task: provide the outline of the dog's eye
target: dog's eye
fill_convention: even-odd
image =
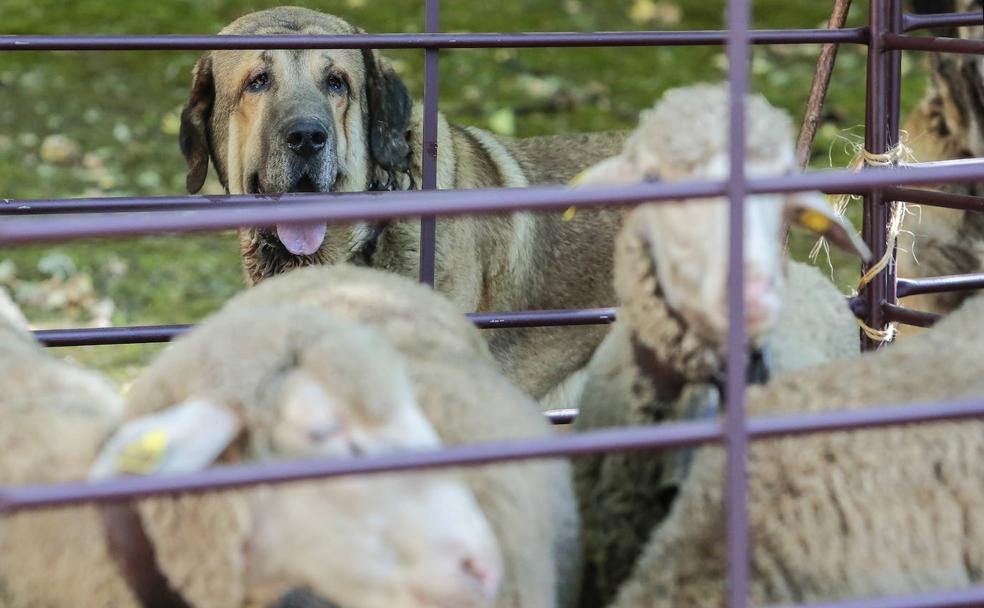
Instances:
[[[347,85],[344,78],[336,74],[330,74],[326,79],[326,86],[329,92],[334,94],[341,95],[347,91]]]
[[[268,88],[270,83],[270,78],[268,72],[261,72],[250,80],[247,85],[247,90],[254,92],[259,92]]]

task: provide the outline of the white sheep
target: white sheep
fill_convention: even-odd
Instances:
[[[432,472],[317,481],[196,496],[163,497],[139,502],[136,509],[164,580],[190,607],[291,605],[300,591],[351,608],[414,607],[424,605],[450,605],[477,608],[491,607],[501,573],[501,556],[488,523],[467,487],[452,473]],[[345,457],[353,454],[438,447],[439,439],[416,405],[413,387],[401,358],[378,333],[305,310],[260,308],[217,315],[170,347],[134,384],[128,397],[131,418],[105,445],[91,469],[95,479],[119,473],[177,473],[198,470],[212,463],[311,457]],[[18,560],[3,560],[4,606],[71,605],[137,606],[138,588],[113,562],[129,555],[113,555],[94,506],[48,513],[15,515],[9,535],[4,521],[4,555],[18,555]],[[56,517],[42,530],[31,517]],[[114,520],[112,533],[134,535]],[[76,469],[93,460],[93,455],[74,464]],[[60,455],[63,441],[48,447]],[[54,569],[45,563],[60,558]],[[17,418],[9,428],[22,428]]]
[[[797,603],[957,589],[984,582],[984,425],[978,420],[957,421],[783,438],[752,443],[748,458],[750,540],[752,565],[749,601],[754,605]],[[862,409],[876,404],[937,401],[984,397],[984,370],[979,352],[984,341],[984,297],[975,296],[929,331],[893,346],[850,361],[834,362],[782,376],[766,386],[749,388],[747,406],[749,416]],[[723,491],[724,454],[719,446],[699,449],[668,517],[653,533],[630,578],[619,593],[613,608],[720,606],[726,603]]]
[[[359,357],[357,345],[326,341],[318,347],[324,358],[346,366],[320,377],[340,396],[335,398],[341,429],[363,417],[351,411],[359,406],[348,393],[359,390],[367,408],[380,398],[372,391],[385,389],[398,363],[406,368],[417,405],[444,445],[548,436],[552,431],[533,400],[510,383],[498,370],[479,331],[446,300],[431,290],[402,277],[368,269],[341,265],[300,269],[270,279],[232,299],[211,323],[217,329],[174,343],[132,387],[128,402],[139,412],[152,412],[189,399],[214,400],[231,404],[276,388],[276,380],[296,366],[296,356],[313,338],[310,319],[325,317],[378,332],[399,357]],[[495,606],[517,608],[570,606],[574,599],[578,555],[576,513],[568,463],[560,460],[509,463],[466,469],[461,474],[491,525],[504,559],[502,582]],[[368,560],[341,550],[338,555],[369,576],[410,575],[411,570],[389,560]],[[364,437],[358,444],[361,451],[384,451],[414,439],[410,430],[394,424],[385,434]],[[393,494],[378,497],[379,507],[397,514],[414,501],[411,489],[401,498]],[[346,608],[358,607],[357,596],[322,594]],[[304,560],[320,567],[325,587],[333,580],[324,560]],[[242,329],[215,326],[223,317],[237,317]],[[434,506],[433,525],[448,525],[449,518]]]
[[[89,464],[121,418],[122,400],[112,385],[97,373],[75,366],[51,356],[28,334],[26,320],[4,291],[0,289],[0,451],[0,485],[51,482],[84,478]],[[101,537],[97,512],[90,507],[68,511],[64,510],[29,513],[0,518],[0,578],[0,603],[4,606],[51,605],[38,599],[45,596],[53,577],[64,576],[76,598],[95,598],[98,588],[111,586],[114,579],[110,564],[100,550]],[[78,563],[90,558],[107,566],[87,573],[79,570]],[[75,547],[75,551],[62,550],[65,544]]]
[[[651,424],[668,418],[713,415],[723,368],[724,346],[727,332],[728,204],[723,198],[643,205],[629,214],[615,246],[615,286],[620,302],[619,319],[589,363],[575,427],[579,430],[613,426]],[[819,231],[839,245],[864,257],[868,249],[822,199],[806,194],[748,196],[745,206],[745,325],[752,347],[766,347],[772,374],[858,353],[858,330],[842,294],[813,267],[786,261],[782,247],[786,221]],[[651,528],[665,516],[685,468],[686,456],[679,453],[623,453],[575,460],[585,566],[581,606],[603,606],[629,574]],[[721,179],[727,175],[728,92],[725,86],[699,85],[668,91],[652,110],[645,113],[622,153],[589,169],[578,184],[626,183],[647,179]],[[790,119],[759,96],[747,97],[746,172],[752,176],[773,176],[791,172],[795,166]],[[796,299],[796,308],[782,308],[786,283]],[[681,124],[693,125],[692,129],[673,128]]]
[[[5,455],[0,462],[0,483],[20,483],[40,477],[48,481],[84,475],[87,464],[119,420],[123,402],[112,384],[99,374],[51,356],[28,332],[26,320],[4,290],[0,289],[0,418],[0,449]],[[50,438],[73,436],[73,441],[49,452],[42,449],[50,442]],[[20,448],[24,449],[23,457],[17,453]]]

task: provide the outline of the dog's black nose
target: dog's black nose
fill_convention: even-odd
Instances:
[[[302,119],[289,124],[285,130],[287,146],[295,153],[305,158],[313,156],[321,152],[325,147],[328,137],[328,131],[320,122],[307,119]]]

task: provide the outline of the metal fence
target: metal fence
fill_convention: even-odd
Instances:
[[[984,41],[907,36],[907,32],[935,27],[981,24],[981,13],[904,15],[900,0],[869,0],[869,26],[839,30],[749,30],[749,0],[728,0],[728,31],[583,33],[439,34],[439,0],[425,0],[425,33],[413,35],[272,36],[0,36],[0,51],[321,48],[423,48],[425,53],[423,189],[436,189],[438,62],[441,48],[727,45],[731,101],[730,132],[730,176],[726,181],[658,183],[575,191],[559,187],[454,191],[286,195],[278,205],[267,205],[261,196],[128,197],[48,200],[0,200],[0,215],[45,215],[0,221],[0,246],[81,238],[215,230],[281,222],[365,220],[422,216],[421,281],[434,283],[435,216],[638,204],[691,197],[725,196],[730,199],[729,319],[725,419],[598,431],[545,439],[467,445],[417,453],[220,467],[194,474],[27,486],[0,486],[0,514],[81,502],[108,502],[155,495],[350,475],[619,451],[655,449],[724,442],[727,453],[727,488],[728,604],[736,608],[748,605],[749,547],[745,465],[749,439],[984,416],[984,399],[945,403],[897,404],[863,410],[746,418],[744,409],[745,361],[742,290],[744,197],[749,194],[816,190],[865,196],[863,235],[877,260],[885,253],[889,202],[899,200],[952,208],[984,210],[983,198],[910,189],[911,184],[984,181],[984,159],[923,163],[900,168],[869,168],[861,172],[829,171],[753,180],[744,176],[744,95],[748,86],[749,44],[851,43],[868,46],[865,149],[877,155],[898,143],[901,51],[905,49],[983,54]],[[927,325],[935,318],[897,305],[898,296],[984,286],[984,275],[898,280],[890,263],[851,304],[870,327],[882,328],[892,321]],[[187,325],[43,331],[37,337],[51,345],[106,344],[163,341],[187,329]],[[471,316],[481,328],[608,323],[615,317],[614,309],[478,313]],[[984,605],[984,585],[968,589],[811,605],[863,608]],[[568,421],[574,412],[560,411],[553,414],[555,421]]]

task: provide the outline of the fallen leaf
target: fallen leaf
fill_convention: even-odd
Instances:
[[[515,115],[512,109],[508,108],[502,108],[495,111],[490,115],[488,120],[489,128],[496,133],[504,135],[511,135],[515,134],[516,125],[515,122]]]
[[[653,23],[658,23],[664,25],[676,25],[682,20],[682,10],[676,5],[670,2],[663,1],[643,0],[634,0],[634,1],[628,12],[628,16],[631,21],[638,24]]]
[[[77,143],[65,135],[56,134],[45,137],[41,144],[40,151],[40,156],[44,162],[64,165],[69,164],[77,160],[80,155],[80,149]]]
[[[75,274],[77,269],[73,259],[69,256],[60,251],[55,250],[46,254],[38,261],[37,268],[41,273],[54,277],[63,279]]]
[[[177,135],[180,130],[180,117],[177,112],[169,112],[162,117],[160,129],[163,134],[170,135]]]
[[[12,260],[6,259],[1,261],[0,262],[0,284],[5,285],[11,285],[15,279],[17,271],[16,265]]]

